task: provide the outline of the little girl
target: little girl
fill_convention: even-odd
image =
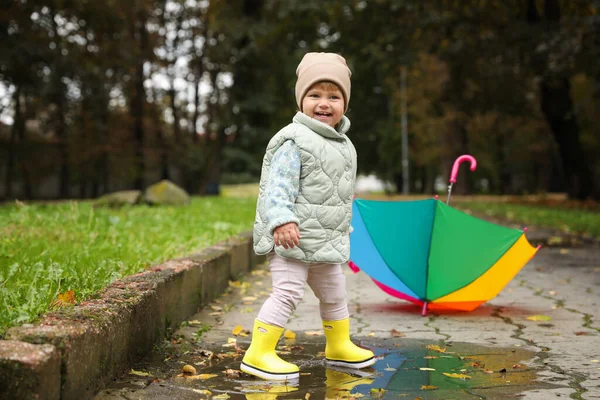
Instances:
[[[300,378],[298,367],[279,358],[275,352],[275,347],[291,314],[303,297],[305,284],[309,285],[320,302],[320,311],[326,338],[325,356],[329,364],[353,368],[364,368],[375,363],[374,353],[353,344],[349,336],[349,315],[346,298],[346,281],[341,266],[349,260],[349,238],[356,171],[356,151],[346,133],[350,127],[350,121],[345,117],[350,97],[350,71],[343,56],[331,53],[307,53],[297,67],[296,100],[300,111],[293,117],[293,122],[279,131],[269,142],[263,162],[254,231],[254,251],[260,255],[267,254],[272,276],[273,291],[262,307],[255,321],[251,343],[241,363],[241,370],[264,379],[287,380]]]

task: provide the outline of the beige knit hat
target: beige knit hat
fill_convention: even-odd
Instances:
[[[344,97],[345,105],[344,111],[347,111],[350,97],[351,87],[351,72],[346,63],[346,59],[336,53],[313,52],[305,54],[297,68],[296,73],[298,77],[295,88],[295,94],[298,107],[301,111],[302,105],[302,100],[306,93],[313,84],[322,81],[327,81],[335,83],[340,89]]]

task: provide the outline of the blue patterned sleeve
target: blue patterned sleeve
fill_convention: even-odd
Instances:
[[[293,210],[295,201],[298,195],[301,166],[301,160],[299,151],[293,140],[287,140],[276,151],[271,161],[269,176],[265,192],[265,204],[267,227],[271,234],[275,228],[290,222],[300,223]]]

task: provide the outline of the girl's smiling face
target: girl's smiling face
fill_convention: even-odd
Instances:
[[[328,82],[318,82],[310,87],[303,98],[301,111],[308,116],[324,123],[334,128],[339,123],[343,116],[345,103],[342,92],[335,84]]]

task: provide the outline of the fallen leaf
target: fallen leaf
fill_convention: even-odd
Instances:
[[[193,392],[204,395],[210,396],[213,393],[208,390],[192,389]]]
[[[237,336],[243,331],[243,327],[241,325],[237,325],[232,331],[232,334],[235,336]]]
[[[303,399],[308,400],[309,400],[310,396],[311,396],[310,393],[306,393],[305,398]]]
[[[599,363],[600,361],[600,360],[594,359],[590,361],[593,363]]]
[[[438,388],[438,387],[431,385],[422,385],[421,388],[421,390],[437,390]]]
[[[237,351],[233,352],[221,353],[217,354],[217,358],[221,359],[221,360],[225,358],[234,358],[239,356],[240,354]]]
[[[53,300],[51,304],[50,305],[51,308],[61,308],[74,305],[75,301],[75,294],[74,290],[70,290],[63,293],[59,293],[57,296],[57,299]]]
[[[561,244],[563,240],[562,237],[557,236],[553,236],[549,238],[547,242],[549,246]]]
[[[238,325],[232,330],[232,334],[235,336],[240,336],[245,337],[249,335],[250,333],[250,331],[246,330],[244,330],[242,326]]]
[[[135,375],[140,376],[151,377],[152,375],[152,374],[145,372],[139,371],[132,369],[131,369],[129,373]]]
[[[307,331],[304,333],[308,336],[322,336],[324,334],[323,331]]]
[[[435,369],[434,368],[430,368],[423,367],[419,368],[419,370],[426,371],[435,371]]]
[[[373,337],[375,336],[375,332],[373,331],[371,332],[366,336]]]
[[[251,307],[247,307],[239,311],[242,313],[253,313],[254,311],[255,310]]]
[[[521,364],[517,363],[517,364],[512,365],[513,370],[514,369],[522,368],[525,367]]]
[[[267,271],[265,270],[253,270],[252,272],[251,270],[251,275],[256,276],[260,276],[264,275]]]
[[[224,315],[224,312],[220,311],[218,312],[213,312],[208,315],[212,316],[219,316]]]
[[[214,355],[214,354],[212,351],[204,349],[201,349],[197,351],[197,355],[198,354],[202,357],[207,357],[209,361],[210,360],[211,360]]]
[[[429,350],[438,352],[443,353],[447,352],[446,351],[446,348],[441,348],[440,346],[436,345],[428,345],[425,347]]]
[[[255,301],[257,300],[257,298],[253,296],[247,296],[242,298],[242,302],[244,302],[244,304],[250,304]]]
[[[284,338],[287,339],[294,339],[296,338],[296,334],[292,331],[288,329],[284,333]]]
[[[213,378],[219,376],[216,374],[200,374],[196,375],[182,375],[184,378],[192,380],[205,380]]]
[[[551,317],[543,315],[535,315],[527,317],[527,320],[534,321],[550,321],[551,319]]]
[[[189,374],[194,375],[197,373],[196,368],[190,365],[184,365],[183,369],[183,373],[185,374]]]
[[[224,393],[225,394],[221,394],[214,396],[212,396],[212,399],[228,399],[231,397],[228,394]]]
[[[224,374],[231,378],[237,378],[241,375],[241,371],[233,369],[225,369],[227,370],[223,371]]]
[[[375,396],[380,397],[386,392],[384,389],[378,388],[371,388],[370,391],[371,396]]]
[[[427,359],[436,359],[440,357],[436,356],[425,356],[422,358]]]
[[[389,366],[389,364],[385,364],[388,366],[385,368],[385,371],[396,371],[396,369]]]
[[[465,375],[466,374],[449,373],[445,373],[445,372],[442,374],[451,378],[460,379],[471,379],[471,376]]]
[[[570,252],[570,250],[566,248],[561,248],[559,252],[562,255],[569,254]]]
[[[552,296],[556,295],[557,292],[553,290],[551,291],[549,291],[548,294]]]
[[[200,325],[203,323],[199,320],[191,320],[187,321],[189,325]]]
[[[394,337],[404,337],[405,335],[405,334],[401,332],[396,330],[397,329],[392,329],[391,332],[391,336]]]

